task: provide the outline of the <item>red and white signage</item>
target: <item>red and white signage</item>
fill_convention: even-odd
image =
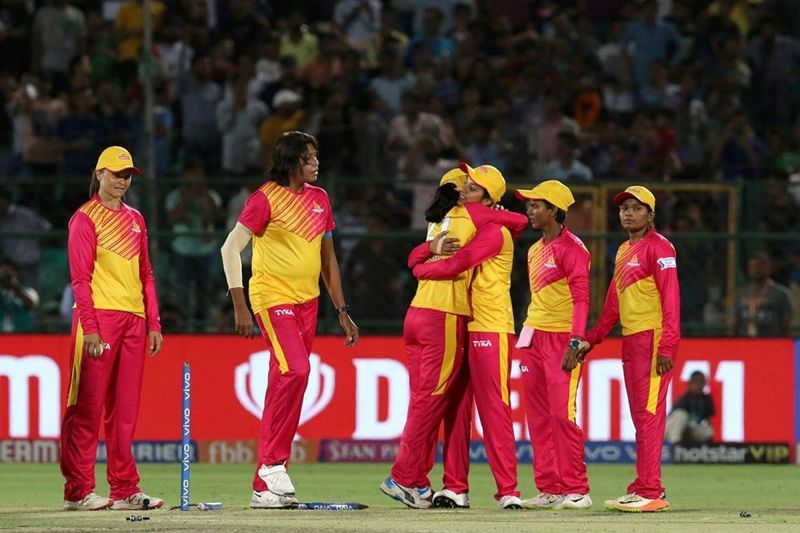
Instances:
[[[148,440],[180,439],[182,366],[185,360],[192,366],[192,440],[239,440],[256,438],[265,393],[269,355],[260,339],[249,340],[232,336],[185,336],[168,336],[162,353],[147,361],[136,439]],[[346,348],[341,337],[320,337],[316,339],[298,435],[307,439],[335,438],[381,440],[399,438],[403,428],[409,396],[408,376],[400,337],[366,337],[353,348]],[[696,369],[706,373],[717,411],[713,421],[717,441],[794,442],[795,376],[794,344],[789,340],[691,339],[682,341],[669,402],[684,394],[689,376]],[[0,335],[0,439],[17,438],[32,439],[57,438],[69,379],[69,337],[61,335]],[[613,338],[592,351],[579,391],[578,420],[590,441],[634,440],[634,432],[625,396],[619,352],[622,341]],[[519,363],[514,361],[510,386],[515,432],[518,441],[529,438],[524,419]],[[476,422],[476,438],[481,436],[480,423]]]

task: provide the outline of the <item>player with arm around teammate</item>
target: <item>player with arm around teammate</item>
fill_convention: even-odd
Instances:
[[[472,315],[467,324],[467,364],[464,370],[469,383],[461,399],[453,398],[458,404],[458,412],[453,423],[445,426],[444,489],[434,494],[433,507],[462,508],[469,507],[468,490],[469,446],[472,423],[472,408],[474,399],[481,419],[489,464],[496,482],[495,498],[503,509],[519,509],[522,503],[517,488],[517,463],[508,385],[510,374],[510,347],[513,342],[514,322],[510,294],[511,274],[513,262],[513,240],[527,227],[527,218],[523,215],[506,211],[497,211],[494,215],[496,222],[483,225],[468,244],[451,257],[437,261],[423,262],[429,257],[422,257],[412,270],[416,278],[423,280],[438,280],[451,279],[471,270],[473,274],[469,289]],[[461,168],[469,175],[460,195],[463,205],[478,204],[496,206],[506,191],[505,180],[499,170],[489,165],[482,165],[474,169],[463,163]],[[435,240],[444,238],[446,234],[442,233]]]
[[[272,154],[273,167],[268,181],[250,196],[221,250],[223,265],[235,312],[235,325],[238,333],[248,338],[252,336],[253,321],[244,296],[240,253],[251,239],[253,244],[252,275],[249,285],[250,302],[262,335],[270,350],[268,384],[260,430],[259,459],[253,481],[253,491],[250,506],[254,508],[274,508],[287,507],[298,502],[286,466],[298,425],[310,368],[309,357],[316,329],[320,272],[330,295],[348,346],[354,345],[359,339],[358,329],[351,319],[344,297],[332,237],[335,226],[328,197],[324,190],[309,184],[317,180],[319,165],[317,141],[312,135],[291,130],[281,135],[276,142]]]
[[[599,321],[580,345],[578,359],[582,361],[588,351],[605,339],[618,320],[623,328],[622,358],[625,386],[636,434],[636,478],[628,487],[627,494],[616,499],[604,501],[606,509],[633,512],[657,512],[669,508],[661,478],[661,457],[666,421],[666,398],[680,337],[680,296],[675,249],[673,245],[653,228],[655,212],[655,196],[643,186],[631,186],[615,196],[622,225],[630,237],[617,251],[614,272]]]
[[[138,486],[140,479],[131,449],[139,407],[146,352],[153,356],[161,350],[162,339],[155,282],[149,257],[147,230],[141,213],[125,204],[122,199],[130,186],[133,174],[141,174],[125,147],[111,146],[101,153],[91,178],[90,199],[78,209],[69,222],[69,264],[75,303],[73,313],[71,367],[67,404],[62,424],[60,466],[66,481],[64,489],[64,510],[143,510],[160,508],[165,501],[145,494]],[[108,499],[95,493],[95,462],[100,421],[103,411],[107,459],[107,476],[111,492]]]
[[[589,307],[589,282],[590,254],[580,239],[563,226],[569,209],[575,199],[567,186],[556,180],[547,180],[529,190],[517,190],[517,197],[526,201],[527,213],[531,227],[542,232],[542,237],[531,246],[528,252],[528,270],[531,298],[527,316],[516,347],[522,350],[521,368],[525,395],[525,411],[534,453],[534,479],[540,494],[524,501],[522,506],[533,509],[588,509],[592,506],[584,457],[584,438],[582,430],[576,423],[576,400],[582,367],[576,360],[577,348],[585,333]]]

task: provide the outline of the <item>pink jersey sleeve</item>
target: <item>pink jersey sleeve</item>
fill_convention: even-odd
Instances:
[[[619,319],[619,303],[617,295],[616,286],[613,278],[610,283],[602,311],[597,324],[586,334],[586,340],[593,345],[601,343],[605,339],[616,324]]]
[[[573,301],[573,311],[571,335],[583,338],[586,331],[590,299],[589,282],[590,255],[586,249],[576,245],[561,247],[563,255],[561,261]]]
[[[427,241],[415,247],[410,253],[408,259],[408,268],[413,269],[417,265],[426,261],[431,258],[433,254],[431,253],[429,247],[430,243],[431,242]]]
[[[80,321],[84,334],[98,333],[99,329],[93,301],[91,285],[96,257],[97,238],[94,224],[88,216],[81,212],[77,212],[69,222],[68,254],[72,288]]]
[[[521,214],[505,210],[493,209],[479,203],[469,203],[464,205],[476,227],[491,223],[498,224],[507,228],[511,233],[513,238],[517,238],[528,224],[528,220],[526,216]]]
[[[256,190],[248,199],[238,219],[238,221],[254,233],[258,235],[262,234],[266,228],[271,218],[271,207],[266,195],[260,190]]]
[[[142,230],[141,247],[139,260],[140,278],[142,283],[145,308],[145,312],[148,331],[161,331],[160,319],[158,305],[155,281],[149,254],[149,244],[145,221],[143,217],[140,213],[138,216],[138,222]]]
[[[661,303],[662,319],[662,335],[656,353],[675,359],[680,336],[680,292],[677,269],[676,254],[673,246],[666,239],[660,238],[655,240],[655,244],[649,247],[650,255],[649,259]]]
[[[433,279],[437,280],[455,278],[461,273],[495,256],[502,250],[503,238],[499,225],[495,224],[481,225],[472,240],[464,247],[451,257],[436,261],[417,265],[413,269],[414,276],[419,279]]]

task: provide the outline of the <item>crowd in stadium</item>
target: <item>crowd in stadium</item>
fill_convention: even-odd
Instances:
[[[152,0],[153,46],[149,57],[143,56],[143,11],[141,1],[0,0],[0,176],[11,185],[12,201],[38,212],[42,220],[32,230],[62,227],[85,196],[85,188],[61,177],[88,177],[98,153],[109,144],[127,145],[146,169],[143,70],[155,76],[155,167],[159,177],[174,176],[175,183],[163,192],[162,228],[196,233],[172,240],[169,252],[175,273],[191,296],[176,294],[166,302],[192,302],[192,316],[177,316],[180,305],[166,305],[165,319],[205,321],[223,311],[205,283],[218,274],[219,231],[232,226],[250,190],[262,182],[272,145],[281,131],[304,130],[319,138],[322,179],[337,177],[336,186],[322,184],[333,194],[338,228],[373,232],[424,227],[423,209],[442,174],[462,161],[499,167],[511,184],[558,178],[571,186],[602,182],[760,182],[763,197],[743,200],[769,206],[751,230],[782,232],[800,230],[800,39],[800,6],[793,0],[417,0],[316,0],[299,3],[258,0]],[[355,311],[374,318],[400,317],[407,302],[405,255],[414,242],[351,238],[338,243]],[[661,194],[659,220],[665,231],[727,231],[725,206],[712,194],[687,201]],[[697,266],[700,296],[684,316],[698,322],[719,320],[710,279],[715,266],[707,261]],[[777,281],[800,288],[800,249],[783,242],[768,248]],[[366,303],[381,282],[394,304]],[[686,252],[712,257],[719,253],[701,242]],[[53,178],[49,187],[33,186],[38,175]]]

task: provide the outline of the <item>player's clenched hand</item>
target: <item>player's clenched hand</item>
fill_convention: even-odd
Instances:
[[[245,307],[244,309],[239,308],[235,308],[235,328],[237,334],[250,339],[253,335],[253,320],[249,310]]]
[[[447,238],[446,236],[448,232],[447,230],[441,232],[430,242],[429,247],[430,252],[435,255],[451,255],[460,249],[459,239],[455,238]]]
[[[344,312],[339,314],[339,322],[346,335],[345,345],[350,346],[355,345],[359,339],[359,329],[350,317],[348,313]]]
[[[586,355],[591,351],[593,347],[592,344],[585,340],[582,340],[579,345],[577,350],[576,357],[578,362],[582,364],[585,362]]]
[[[163,342],[163,338],[161,333],[157,331],[148,331],[148,337],[149,355],[154,356],[161,351],[162,346]]]
[[[87,352],[90,357],[100,357],[104,350],[104,343],[99,334],[100,333],[92,333],[90,334],[85,334],[83,338],[84,346]]]
[[[656,371],[659,376],[663,375],[670,371],[673,367],[673,363],[671,358],[658,354],[657,356],[656,367]]]

